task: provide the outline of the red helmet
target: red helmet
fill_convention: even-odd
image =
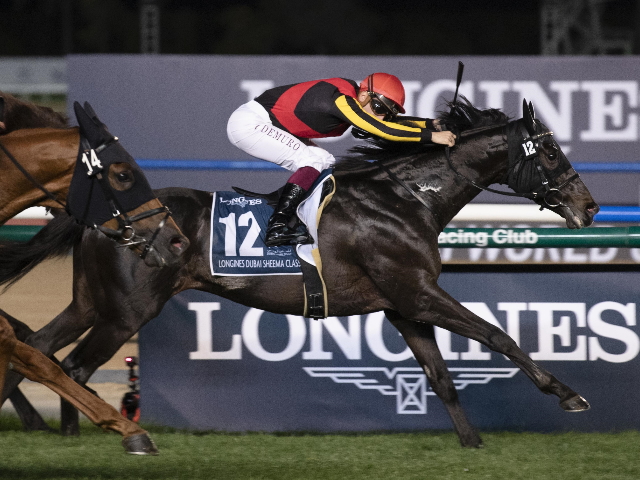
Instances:
[[[360,91],[370,91],[382,96],[394,102],[398,109],[399,113],[405,113],[404,105],[405,97],[405,91],[401,82],[395,75],[379,72],[370,75],[363,80],[360,85]]]

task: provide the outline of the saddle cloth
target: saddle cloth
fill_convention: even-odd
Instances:
[[[267,223],[274,210],[264,199],[249,197],[233,192],[214,192],[211,216],[211,232],[210,268],[212,275],[223,276],[288,275],[302,275],[301,266],[294,247],[297,247],[298,255],[312,265],[316,266],[315,258],[319,258],[317,242],[317,227],[319,219],[319,208],[322,192],[322,183],[332,180],[331,170],[327,170],[310,189],[310,193],[298,208],[298,215],[308,228],[316,243],[307,245],[268,247],[264,243]]]

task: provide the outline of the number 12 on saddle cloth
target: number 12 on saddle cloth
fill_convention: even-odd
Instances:
[[[214,192],[211,219],[211,240],[210,267],[212,275],[221,276],[290,275],[304,275],[306,304],[305,315],[314,318],[325,318],[327,309],[326,290],[322,277],[320,255],[317,243],[318,232],[317,227],[323,207],[329,202],[335,189],[335,180],[328,169],[312,187],[309,195],[298,208],[298,215],[308,228],[315,243],[306,245],[269,247],[264,244],[265,233],[268,220],[273,212],[273,208],[267,204],[266,199],[249,197],[233,192]]]

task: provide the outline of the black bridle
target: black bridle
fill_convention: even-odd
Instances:
[[[119,140],[115,136],[92,150],[87,139],[81,136],[81,151],[78,158],[87,168],[88,177],[97,180],[107,201],[112,217],[118,221],[118,229],[113,229],[99,225],[87,225],[100,231],[106,235],[127,243],[120,243],[120,247],[130,247],[146,243],[146,244],[139,258],[145,259],[149,252],[153,250],[153,244],[171,213],[168,207],[164,206],[144,211],[130,217],[122,206],[108,180],[108,176],[103,174],[104,169],[98,158],[99,153]],[[133,223],[162,213],[166,216],[161,220],[149,241],[140,236],[136,241],[136,234]]]
[[[537,189],[531,192],[533,200],[537,202],[542,201],[541,208],[547,208],[568,207],[563,201],[564,196],[561,190],[570,183],[579,178],[579,174],[576,172],[562,183],[559,186],[556,181],[557,177],[551,177],[547,175],[547,171],[542,165],[539,157],[540,153],[540,139],[548,136],[553,138],[553,132],[549,131],[534,135],[527,136],[528,133],[521,123],[520,128],[523,133],[524,139],[521,144],[523,150],[525,155],[521,162],[531,161],[533,162],[541,180],[541,186]],[[553,201],[553,197],[555,196],[558,201]],[[536,129],[539,123],[536,121]]]
[[[575,173],[558,186],[556,181],[557,177],[550,177],[540,161],[540,138],[553,137],[553,132],[549,131],[533,135],[529,135],[523,125],[519,124],[522,137],[519,141],[523,152],[517,158],[509,158],[509,166],[504,183],[514,190],[514,192],[507,192],[480,185],[459,172],[451,161],[450,147],[445,147],[445,156],[452,171],[479,189],[507,196],[515,196],[530,199],[539,204],[541,209],[546,208],[568,207],[564,202],[564,196],[561,190],[570,183],[579,178],[579,174]],[[511,173],[521,171],[525,162],[532,162],[540,178],[540,186],[529,192],[518,192],[518,187],[511,179]],[[539,124],[536,120],[536,130]]]
[[[470,184],[479,189],[502,195],[520,197],[530,199],[539,204],[541,209],[546,208],[551,209],[559,207],[566,207],[561,190],[570,183],[579,178],[579,174],[575,173],[559,185],[555,182],[557,177],[551,177],[542,165],[539,157],[540,143],[541,138],[553,136],[553,132],[549,131],[530,136],[520,123],[520,130],[523,135],[519,141],[524,152],[516,158],[509,158],[509,166],[504,183],[514,190],[514,192],[507,192],[480,185],[457,170],[451,160],[450,147],[445,147],[445,156],[451,170]],[[518,192],[518,186],[509,180],[511,172],[520,170],[525,162],[532,162],[540,178],[540,186],[529,192]],[[378,160],[372,162],[407,191],[433,214],[436,215],[431,206],[406,183],[391,171],[388,167]],[[553,201],[553,196],[559,196],[559,201]],[[490,130],[497,127],[492,126],[485,129]],[[564,171],[557,175],[562,175]],[[536,128],[538,127],[536,120]]]
[[[167,206],[148,210],[132,216],[128,215],[121,206],[108,180],[107,176],[103,175],[103,168],[96,156],[111,144],[118,141],[117,136],[105,142],[92,151],[88,141],[81,135],[81,149],[76,162],[84,161],[89,169],[88,175],[93,179],[97,180],[109,205],[113,217],[117,219],[119,228],[116,230],[88,223],[82,219],[74,218],[89,227],[97,229],[109,236],[127,243],[120,243],[120,246],[125,247],[135,246],[147,242],[139,258],[145,259],[149,252],[153,250],[153,244],[171,213]],[[0,141],[0,149],[14,165],[33,185],[44,193],[48,198],[62,207],[71,215],[67,205],[51,192],[26,170],[7,148]],[[138,221],[165,212],[165,216],[161,221],[149,241],[141,237],[135,242],[136,234],[133,224]]]

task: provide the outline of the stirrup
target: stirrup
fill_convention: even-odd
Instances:
[[[268,247],[287,245],[308,244],[314,242],[306,227],[302,224],[298,224],[294,229],[284,226],[281,228],[274,228],[271,232],[267,232],[265,243]]]

